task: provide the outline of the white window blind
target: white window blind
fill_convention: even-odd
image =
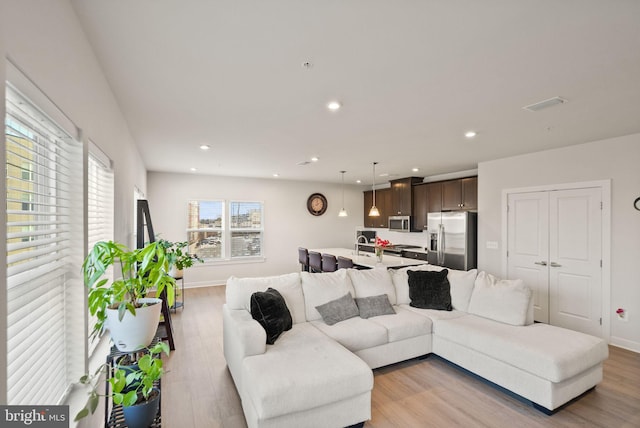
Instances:
[[[114,177],[111,165],[111,160],[94,144],[90,143],[88,162],[87,191],[87,206],[88,220],[87,224],[88,244],[87,250],[90,251],[97,242],[114,240]],[[99,342],[98,337],[90,337],[88,344],[90,356]],[[89,315],[88,328],[90,335],[98,317]],[[111,266],[106,276],[110,281],[113,277],[113,270]]]
[[[83,158],[82,145],[77,140],[77,132],[67,132],[8,84],[7,89],[5,128],[6,139],[7,221],[7,389],[8,404],[16,405],[57,404],[63,399],[69,386],[84,372],[86,333],[84,318],[84,290],[80,270],[84,251],[83,226]]]

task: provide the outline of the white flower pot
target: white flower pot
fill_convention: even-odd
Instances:
[[[178,279],[183,277],[183,269],[177,269],[175,265],[172,265],[169,271],[169,275],[175,279]]]
[[[107,328],[109,329],[111,338],[118,350],[122,352],[133,352],[146,347],[151,343],[156,333],[160,319],[161,306],[162,300],[157,298],[143,298],[138,300],[139,303],[145,303],[149,305],[136,309],[136,315],[134,316],[127,310],[121,322],[118,318],[118,313],[117,309],[107,309]]]

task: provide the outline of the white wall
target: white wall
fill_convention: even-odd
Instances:
[[[611,179],[611,286],[610,307],[611,343],[640,352],[640,239],[640,212],[633,208],[633,201],[640,196],[640,133],[628,136],[593,142],[559,149],[479,163],[478,210],[478,263],[480,268],[498,275],[503,273],[502,249],[494,250],[486,248],[486,241],[502,242],[502,189],[516,188]],[[630,320],[625,323],[616,319],[615,310],[619,307],[626,308]]]
[[[115,237],[118,242],[129,243],[133,228],[133,185],[145,191],[146,187],[146,170],[129,130],[128,125],[111,91],[108,83],[77,19],[76,14],[67,0],[40,1],[36,0],[14,0],[4,3],[3,23],[6,54],[82,131],[84,138],[89,138],[96,144],[114,161],[115,173]]]
[[[224,264],[214,263],[197,264],[185,272],[185,286],[192,286],[224,284],[230,275],[246,277],[282,274],[299,270],[297,248],[301,246],[309,248],[330,247],[353,247],[356,226],[363,224],[363,187],[345,185],[345,208],[349,215],[345,219],[337,216],[342,204],[342,188],[340,184],[264,179],[241,178],[204,175],[149,172],[148,177],[148,197],[154,232],[171,241],[186,241],[187,213],[188,200],[227,199],[263,201],[265,214],[264,253],[266,258],[264,262]],[[307,197],[316,192],[324,194],[328,200],[328,210],[324,215],[316,217],[309,214],[306,208]]]
[[[133,188],[146,189],[146,169],[137,150],[125,120],[95,57],[73,10],[67,0],[1,0],[0,5],[0,58],[3,62],[0,68],[0,80],[3,84],[7,77],[5,57],[10,58],[83,132],[84,137],[92,140],[115,162],[115,240],[129,243],[133,228]],[[0,299],[0,364],[3,370],[6,366],[6,299]],[[104,412],[99,408],[93,418],[87,418],[82,421],[82,426],[100,426]],[[6,373],[0,376],[0,403],[6,403]],[[0,215],[2,234],[6,235],[4,213]],[[0,281],[0,294],[6,295],[6,281]],[[6,277],[6,266],[3,262],[0,275]],[[5,249],[2,245],[0,259],[6,260]],[[0,108],[0,117],[4,117],[4,101]],[[80,399],[83,406],[87,396],[83,393]],[[72,418],[79,408],[71,407]],[[4,165],[4,138],[1,159]],[[4,83],[0,95],[4,99]],[[6,193],[3,180],[2,194]]]

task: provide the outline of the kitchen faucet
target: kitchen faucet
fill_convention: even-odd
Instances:
[[[357,238],[355,245],[355,252],[356,256],[359,256],[359,250],[360,238],[363,238],[365,245],[367,242],[368,244],[367,239],[364,235],[359,235]]]

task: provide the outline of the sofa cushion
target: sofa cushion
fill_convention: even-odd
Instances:
[[[318,306],[316,306],[316,310],[320,313],[323,321],[328,325],[333,325],[337,323],[359,315],[359,310],[353,298],[350,293],[346,293],[345,295],[339,298]]]
[[[430,319],[403,308],[395,306],[395,315],[385,315],[371,318],[371,321],[384,327],[387,331],[389,342],[394,342],[415,337],[427,335],[431,334],[432,328],[432,323]]]
[[[325,334],[336,341],[349,350],[353,352],[385,344],[388,342],[387,330],[382,326],[369,320],[358,317],[354,317],[330,326],[322,321],[312,321],[311,324]]]
[[[430,309],[424,309],[412,307],[408,305],[400,305],[401,308],[408,310],[415,313],[419,314],[424,317],[428,317],[435,324],[438,320],[445,319],[452,319],[457,318],[468,315],[467,313],[458,310],[446,311]]]
[[[434,335],[478,352],[553,382],[560,382],[584,371],[605,360],[608,355],[608,348],[605,341],[597,337],[562,328],[540,323],[524,326],[515,326],[472,315],[468,315],[454,319],[436,321],[433,325]],[[434,341],[434,354],[439,352]]]
[[[250,400],[259,418],[266,419],[310,409],[353,397],[371,391],[373,384],[372,372],[365,362],[308,323],[301,323],[293,326],[292,330],[281,336],[275,345],[268,347],[264,354],[245,358],[242,364],[242,390],[247,395],[242,398]]]
[[[274,344],[277,339],[284,331],[289,331],[292,327],[292,317],[281,294],[276,290],[272,288],[268,288],[265,292],[256,292],[251,295],[251,315],[266,330],[266,344]]]
[[[354,299],[358,308],[360,317],[366,319],[383,315],[397,314],[389,301],[387,294],[381,294],[383,295],[357,298]]]
[[[448,269],[445,269],[439,272],[431,271],[408,271],[409,290],[411,302],[410,306],[426,309],[434,309],[452,311],[450,289],[450,285],[447,278]]]
[[[353,269],[349,269],[348,273],[354,288],[356,298],[374,296],[384,294],[388,296],[389,301],[392,305],[396,305],[396,292],[390,275],[387,269],[369,269],[363,270]]]
[[[292,273],[284,275],[254,278],[239,278],[232,276],[227,280],[226,291],[226,303],[230,309],[245,309],[250,313],[251,309],[250,302],[252,293],[259,291],[264,291],[271,287],[279,291],[283,297],[290,312],[294,323],[306,322],[304,300],[299,273]]]
[[[485,272],[480,272],[476,279],[474,288],[469,305],[468,312],[477,315],[497,321],[514,325],[525,325],[527,321],[527,314],[532,296],[532,292],[521,279],[513,280],[501,280],[492,275]]]
[[[328,273],[317,273],[301,272],[300,276],[304,298],[304,303],[306,318],[308,321],[319,320],[322,318],[316,307],[341,297],[348,293],[355,296],[352,284],[347,274],[347,269],[340,269],[340,270]]]

